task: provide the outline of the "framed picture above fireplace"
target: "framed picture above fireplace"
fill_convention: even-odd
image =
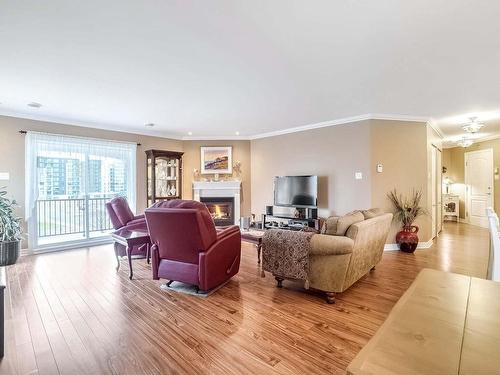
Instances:
[[[209,146],[209,147],[203,145],[200,149],[201,161],[201,174],[232,174],[232,146],[222,146],[218,147]]]

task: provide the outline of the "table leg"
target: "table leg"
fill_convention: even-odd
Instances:
[[[258,260],[259,265],[261,262],[261,255],[262,243],[260,242],[257,246]]]
[[[147,247],[146,252],[147,264],[150,264],[150,260],[151,254],[150,244],[146,244]]]
[[[115,242],[114,245],[114,249],[117,262],[116,272],[117,271],[120,269],[120,265],[119,250],[119,244]]]
[[[132,254],[131,256],[132,251],[132,247],[128,246],[127,245],[126,249],[129,266],[129,278],[131,281],[133,277],[132,260]]]

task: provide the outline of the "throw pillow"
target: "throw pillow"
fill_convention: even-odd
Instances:
[[[355,211],[340,217],[329,217],[323,225],[321,232],[323,234],[340,236],[344,236],[348,229],[351,225],[365,220],[363,214],[359,211]]]
[[[385,214],[384,213],[384,211],[382,209],[378,208],[372,208],[372,209],[360,211],[363,213],[365,221],[366,220]]]

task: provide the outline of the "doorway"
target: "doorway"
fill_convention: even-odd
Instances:
[[[442,155],[441,150],[436,147],[437,146],[432,145],[431,154],[431,206],[432,234],[432,239],[436,236],[441,232],[442,228],[442,170],[441,172],[442,164]]]
[[[493,207],[494,201],[494,192],[493,159],[493,149],[486,149],[484,150],[465,152],[465,173],[466,195],[466,221],[470,224],[488,228],[488,219],[486,215],[486,207]]]

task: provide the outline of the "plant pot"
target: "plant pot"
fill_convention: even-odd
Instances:
[[[399,246],[400,250],[407,253],[413,253],[416,249],[418,245],[419,239],[417,233],[419,229],[417,226],[411,225],[409,226],[404,226],[402,230],[396,235],[396,241]]]
[[[15,241],[0,242],[0,266],[8,266],[16,263],[20,255],[21,243],[20,239]]]

